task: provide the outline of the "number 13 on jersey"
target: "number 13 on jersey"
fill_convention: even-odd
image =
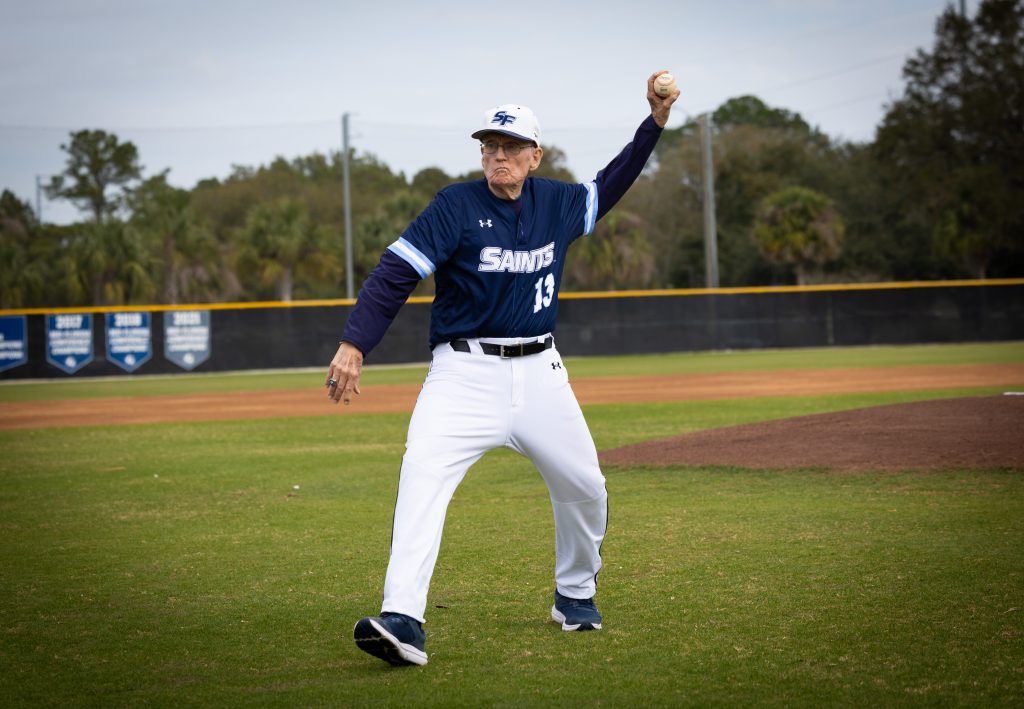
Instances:
[[[536,296],[533,311],[535,313],[549,306],[553,300],[555,281],[553,274],[549,273],[544,277],[538,279],[535,284]]]

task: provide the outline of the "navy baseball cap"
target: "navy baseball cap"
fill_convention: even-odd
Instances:
[[[532,110],[526,107],[515,104],[504,104],[487,110],[484,115],[483,127],[471,134],[471,138],[478,139],[488,133],[495,132],[526,141],[531,141],[539,147],[540,143],[540,130],[538,121]]]

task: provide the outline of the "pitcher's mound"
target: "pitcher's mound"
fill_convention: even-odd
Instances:
[[[636,444],[601,452],[601,463],[626,466],[645,465],[730,466],[749,468],[823,468],[841,471],[877,470],[882,471],[984,468],[1024,468],[1024,396],[1003,395],[918,402],[799,417],[702,431],[667,439]]]

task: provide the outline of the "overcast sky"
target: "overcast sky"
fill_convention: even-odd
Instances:
[[[36,178],[61,172],[66,159],[59,146],[74,129],[104,129],[136,144],[147,176],[169,168],[170,183],[191,189],[202,178],[227,176],[234,165],[258,166],[281,156],[289,158],[341,148],[341,114],[350,113],[351,146],[410,176],[431,165],[455,175],[479,167],[479,152],[470,137],[487,107],[514,101],[534,108],[542,126],[542,142],[562,148],[576,177],[588,180],[626,143],[646,113],[646,76],[660,68],[675,72],[682,93],[669,124],[671,128],[738,95],[755,94],[770,105],[795,111],[834,139],[870,141],[888,103],[902,94],[902,64],[918,49],[932,49],[936,19],[949,3],[939,0],[666,0],[458,2],[451,0],[318,1],[216,0],[0,0],[0,185],[36,206]],[[43,219],[63,223],[81,218],[71,206],[42,199]]]

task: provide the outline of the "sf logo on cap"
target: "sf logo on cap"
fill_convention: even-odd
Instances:
[[[516,117],[508,114],[506,111],[498,111],[495,115],[491,122],[492,123],[497,123],[503,126],[516,121]]]

